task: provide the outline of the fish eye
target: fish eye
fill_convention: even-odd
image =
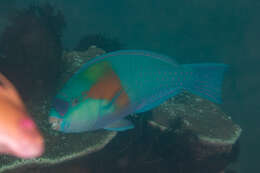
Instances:
[[[58,112],[60,116],[64,116],[67,112],[69,108],[69,102],[63,99],[59,98],[56,97],[53,102],[53,106],[56,111],[57,112]]]
[[[74,106],[78,104],[79,102],[80,101],[76,98],[77,99],[73,99],[72,102],[72,106]]]

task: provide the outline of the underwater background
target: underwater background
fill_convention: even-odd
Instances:
[[[88,49],[93,44],[107,52],[122,49],[143,49],[158,52],[172,57],[180,63],[217,62],[229,64],[231,69],[225,79],[225,84],[223,90],[223,102],[220,106],[223,111],[232,117],[233,121],[241,127],[243,131],[239,140],[240,150],[238,159],[231,165],[231,169],[239,173],[256,172],[260,171],[259,162],[260,129],[259,124],[260,107],[259,103],[260,93],[260,48],[260,25],[259,21],[260,11],[260,2],[256,0],[245,1],[241,0],[215,0],[211,1],[205,0],[196,1],[164,0],[159,1],[151,0],[130,0],[126,1],[114,0],[79,0],[75,1],[63,0],[54,0],[50,1],[40,0],[1,0],[0,5],[0,34],[1,55],[18,49],[9,47],[1,50],[12,38],[5,29],[16,9],[24,9],[31,5],[36,6],[48,1],[56,11],[57,8],[62,14],[54,16],[58,16],[53,23],[46,21],[51,27],[51,31],[58,34],[50,37],[54,40],[53,50],[48,49],[50,53],[45,55],[60,56],[63,50],[67,51]],[[86,160],[82,159],[69,161],[60,166],[54,167],[52,171],[57,172],[64,167],[68,169],[80,171],[80,166],[86,164]],[[42,80],[49,79],[51,84],[55,85],[52,73],[59,75],[63,67],[57,67],[48,75],[42,74]],[[24,98],[30,96],[26,93],[43,91],[49,93],[51,88],[39,88],[35,91],[26,88],[27,84],[19,88],[25,93]],[[18,71],[30,67],[25,65],[12,69]],[[26,63],[31,64],[39,61],[34,58]],[[53,59],[49,59],[46,68],[48,68]],[[30,21],[25,19],[21,22],[28,22],[31,27]],[[39,57],[41,62],[45,61],[44,57]],[[31,38],[37,39],[37,34]],[[27,53],[32,56],[37,53]],[[30,74],[30,72],[25,72],[21,74]],[[16,75],[10,72],[11,76]],[[24,75],[24,79],[29,77]]]

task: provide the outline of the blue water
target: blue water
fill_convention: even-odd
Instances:
[[[97,33],[101,32],[117,38],[130,49],[144,49],[162,53],[174,57],[179,63],[218,62],[225,63],[230,65],[232,70],[226,78],[226,84],[224,87],[224,95],[222,108],[238,124],[242,127],[243,131],[241,138],[241,151],[238,162],[233,167],[240,173],[259,172],[260,134],[260,129],[259,125],[260,115],[259,101],[260,95],[260,70],[259,66],[260,62],[260,25],[259,21],[260,11],[259,12],[260,2],[256,0],[232,0],[228,1],[222,0],[204,0],[196,1],[164,0],[160,1],[156,0],[129,0],[125,1],[119,0],[79,0],[75,1],[67,0],[51,0],[52,4],[61,9],[65,16],[67,27],[62,38],[63,44],[66,49],[73,49],[84,35]],[[39,3],[44,1],[17,1],[8,2],[6,1],[1,2],[11,11],[12,7],[23,7],[32,2]],[[5,16],[6,13],[2,11],[1,16]],[[4,17],[1,17],[1,22],[4,22]]]

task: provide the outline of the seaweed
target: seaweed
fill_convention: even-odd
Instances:
[[[0,38],[0,50],[1,54],[0,61],[0,66],[1,70],[17,87],[24,99],[26,99],[36,95],[43,95],[47,93],[54,93],[57,79],[60,75],[62,70],[62,48],[61,39],[63,30],[66,26],[64,16],[61,11],[57,10],[48,3],[41,5],[31,5],[23,10],[18,10],[9,19],[9,24],[5,29]]]

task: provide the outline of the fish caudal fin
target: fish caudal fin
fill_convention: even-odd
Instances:
[[[204,63],[202,64],[189,64],[183,65],[190,68],[192,68],[193,73],[192,71],[191,77],[192,83],[185,87],[185,89],[186,89],[192,93],[207,99],[213,102],[217,103],[221,103],[222,99],[221,100],[222,91],[221,93],[222,87],[223,75],[226,70],[227,70],[228,66],[228,65],[223,64],[211,63]]]

